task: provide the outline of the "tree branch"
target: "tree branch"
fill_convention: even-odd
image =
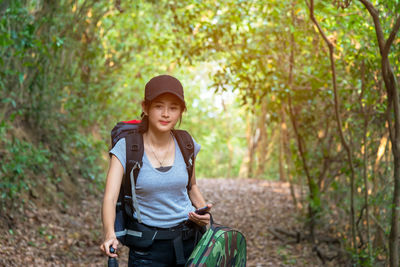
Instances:
[[[382,58],[387,57],[389,53],[390,49],[391,46],[396,36],[396,35],[400,28],[400,15],[397,19],[395,24],[389,36],[389,37],[385,43],[384,49],[382,52]]]
[[[320,26],[316,19],[314,15],[314,1],[309,1],[311,2],[306,4],[309,6],[310,13],[310,17],[316,27],[317,27],[320,34],[323,38],[327,44],[329,48],[329,49],[333,49],[333,47],[334,47],[332,43],[327,37]]]
[[[350,209],[351,217],[350,215],[351,224],[352,240],[353,246],[355,251],[357,251],[357,243],[356,236],[357,226],[355,222],[355,216],[354,193],[354,189],[355,173],[353,161],[351,148],[345,138],[344,133],[342,127],[342,123],[340,111],[340,104],[338,94],[337,84],[336,79],[336,73],[334,55],[334,46],[332,42],[328,39],[323,30],[320,26],[314,15],[314,0],[310,0],[309,8],[310,12],[310,18],[317,28],[320,34],[323,38],[329,49],[329,55],[331,66],[334,97],[335,114],[339,135],[343,146],[347,154],[348,162],[351,171],[350,184],[351,189],[350,194]]]
[[[375,25],[375,29],[377,37],[378,43],[380,50],[381,54],[381,56],[385,46],[385,40],[381,25],[379,19],[379,13],[377,9],[376,10],[372,3],[367,0],[359,0],[366,8],[372,17]]]

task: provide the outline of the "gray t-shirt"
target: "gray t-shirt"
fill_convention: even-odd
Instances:
[[[141,218],[144,224],[156,227],[167,228],[175,226],[188,218],[188,213],[195,210],[191,202],[187,193],[188,175],[185,162],[176,140],[174,137],[175,147],[175,158],[171,169],[165,172],[153,168],[145,152],[143,156],[143,165],[141,168],[137,179],[136,192]],[[121,163],[125,172],[126,154],[126,145],[125,138],[121,138],[116,144],[109,153],[115,155]],[[193,139],[195,147],[195,157],[200,150],[201,146]],[[136,214],[133,215],[136,219]]]

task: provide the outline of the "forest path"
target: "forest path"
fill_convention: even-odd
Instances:
[[[290,193],[289,184],[277,181],[271,181],[251,179],[200,179],[198,183],[205,198],[209,201],[214,204],[213,211],[213,216],[216,222],[239,230],[245,235],[247,243],[247,266],[321,266],[320,261],[311,250],[311,246],[307,243],[303,243],[292,245],[286,245],[281,241],[275,238],[268,230],[270,228],[278,228],[286,230],[301,230],[303,223],[295,221],[297,214]]]
[[[276,239],[268,232],[269,228],[280,228],[290,230],[299,229],[301,224],[296,221],[296,212],[291,200],[288,183],[250,179],[199,179],[198,183],[203,194],[207,201],[214,204],[212,213],[215,221],[220,224],[230,226],[239,230],[245,235],[247,242],[248,266],[321,266],[320,262],[312,251],[310,245],[306,243],[286,245],[281,241]],[[62,213],[57,209],[26,209],[22,211],[24,220],[19,219],[0,228],[0,266],[106,266],[107,258],[100,253],[99,246],[102,237],[100,212],[101,208],[101,195],[89,197],[74,206],[66,207]],[[121,266],[126,266],[127,256],[127,248],[121,248],[119,261]]]

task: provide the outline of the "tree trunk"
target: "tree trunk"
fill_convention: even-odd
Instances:
[[[252,169],[254,158],[254,146],[255,140],[253,132],[253,125],[252,118],[253,114],[254,113],[251,112],[247,113],[246,124],[246,131],[247,149],[247,153],[242,162],[240,167],[239,176],[242,177],[247,178],[252,177]]]
[[[329,53],[331,66],[333,89],[334,93],[334,99],[336,120],[341,141],[344,148],[347,153],[347,158],[351,173],[350,182],[350,220],[352,239],[352,243],[354,252],[358,254],[357,250],[356,233],[355,211],[354,196],[355,173],[351,149],[344,136],[342,126],[342,122],[340,114],[340,106],[337,89],[336,80],[336,74],[334,56],[334,47],[331,41],[327,37],[323,31],[319,24],[315,18],[314,13],[314,1],[310,0],[310,3],[307,2],[310,12],[310,17],[313,22],[326,43],[329,49]]]
[[[315,180],[311,175],[308,165],[306,156],[307,154],[306,149],[304,146],[303,139],[299,131],[297,123],[297,118],[295,118],[295,113],[293,109],[292,102],[291,94],[289,92],[288,97],[288,105],[289,117],[292,124],[302,164],[307,180],[309,191],[308,211],[309,215],[309,226],[311,242],[315,244],[315,228],[316,222],[321,205],[320,198],[320,193],[319,189]],[[293,90],[293,71],[295,62],[294,59],[295,42],[293,33],[290,38],[291,46],[289,64],[288,87]],[[295,26],[294,8],[295,2],[292,2],[292,8],[291,15],[293,26]]]
[[[248,147],[248,157],[249,159],[247,167],[248,173],[248,177],[253,177],[253,170],[255,150],[255,146],[257,141],[253,129],[253,122],[251,119],[249,123],[248,134],[248,142],[249,140]]]
[[[281,175],[287,175],[287,180],[289,181],[290,185],[290,191],[292,198],[294,206],[297,207],[297,200],[294,187],[294,183],[293,178],[290,171],[293,168],[291,160],[291,154],[289,146],[289,136],[287,128],[286,119],[286,114],[284,106],[282,106],[281,111],[281,136],[280,134],[281,140],[282,160],[283,160],[282,164],[285,166],[286,164],[286,168],[283,168],[282,172],[283,174]],[[283,102],[282,105],[284,105]]]
[[[394,40],[400,27],[400,16],[398,16],[387,40],[385,41],[383,30],[380,23],[379,14],[378,10],[374,7],[372,3],[367,0],[359,0],[366,8],[372,17],[374,22],[376,34],[381,56],[381,66],[383,79],[387,93],[388,107],[388,121],[390,138],[392,146],[392,150],[394,163],[394,186],[392,212],[392,218],[389,244],[390,256],[390,266],[394,267],[399,265],[399,235],[400,201],[400,112],[398,88],[397,80],[393,72],[388,56]],[[393,115],[392,112],[392,106],[393,108]]]
[[[261,114],[258,118],[259,122],[258,121],[259,136],[257,146],[257,166],[255,174],[258,177],[262,176],[265,170],[265,166],[267,157],[268,147],[268,141],[267,143],[268,138],[267,134],[266,127],[267,104],[266,99],[262,99],[261,110]]]
[[[232,136],[231,129],[229,126],[229,112],[224,100],[222,100],[221,103],[222,106],[224,111],[224,120],[220,123],[222,123],[225,129],[227,129],[227,132],[225,136],[226,144],[229,152],[228,155],[228,169],[224,177],[231,178],[232,176],[233,161],[234,149],[231,143],[231,138]]]
[[[279,180],[283,182],[287,181],[287,179],[285,171],[284,151],[284,140],[283,134],[284,136],[283,130],[284,132],[283,127],[285,127],[286,125],[284,126],[283,123],[281,123],[279,139]]]
[[[367,232],[368,254],[369,259],[371,264],[373,263],[372,250],[372,246],[370,229],[369,210],[370,209],[369,205],[368,196],[369,192],[368,179],[368,147],[367,136],[369,120],[369,107],[364,107],[362,102],[365,89],[365,65],[363,60],[361,67],[361,94],[359,99],[360,107],[362,111],[364,119],[363,140],[363,145],[364,149],[363,154],[363,169],[364,191],[364,203],[366,211],[365,219],[366,221]]]
[[[311,241],[314,243],[315,241],[315,233],[314,233],[316,221],[321,204],[320,201],[319,190],[317,184],[314,179],[310,174],[307,162],[306,153],[303,142],[303,140],[298,130],[297,120],[293,110],[291,96],[289,95],[288,99],[289,107],[289,111],[291,122],[293,126],[298,147],[299,154],[302,161],[303,169],[306,175],[309,189],[309,198],[311,203],[308,204],[309,218],[309,225]]]
[[[381,189],[379,185],[378,177],[382,175],[379,170],[380,161],[386,153],[384,152],[388,149],[388,154],[391,153],[391,150],[388,143],[389,135],[389,130],[381,137],[376,157],[372,173],[372,196],[376,196]],[[383,229],[376,222],[375,225],[376,233],[375,231],[373,246],[379,248],[386,248],[385,237],[385,233]],[[380,220],[381,210],[379,206],[373,206],[373,215],[378,222]],[[384,165],[389,166],[389,162]],[[388,126],[386,122],[386,129]]]

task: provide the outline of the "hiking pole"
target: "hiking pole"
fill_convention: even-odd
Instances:
[[[108,267],[117,267],[119,266],[118,263],[117,259],[112,257],[109,257],[108,262]],[[111,253],[115,253],[115,249],[111,246],[110,247],[110,251]]]

